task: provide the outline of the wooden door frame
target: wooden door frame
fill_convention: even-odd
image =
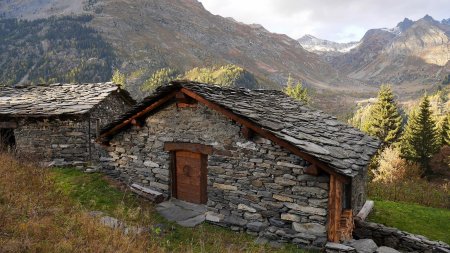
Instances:
[[[212,146],[194,143],[168,142],[164,144],[164,150],[170,152],[170,165],[171,191],[171,196],[177,199],[177,192],[176,155],[177,151],[187,151],[200,154],[201,156],[200,181],[200,193],[201,203],[204,204],[207,202],[207,167],[208,155],[212,154],[213,150]]]

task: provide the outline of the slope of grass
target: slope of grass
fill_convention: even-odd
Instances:
[[[258,245],[253,242],[255,238],[246,234],[236,233],[224,228],[208,224],[201,225],[193,229],[181,227],[173,223],[168,222],[156,213],[152,204],[139,198],[132,194],[124,187],[98,174],[86,174],[73,169],[58,169],[48,170],[20,164],[9,157],[0,155],[0,214],[0,252],[302,252],[293,245],[288,245],[280,249],[274,249],[266,245]],[[93,210],[100,210],[124,221],[129,224],[137,224],[152,228],[150,232],[138,236],[124,235],[118,230],[113,230],[105,227],[86,213]]]
[[[450,210],[437,208],[427,207],[415,204],[399,202],[385,201],[380,200],[375,202],[375,207],[373,213],[369,216],[369,220],[374,222],[381,223],[388,226],[395,227],[401,230],[416,234],[423,235],[433,240],[440,240],[450,244]]]

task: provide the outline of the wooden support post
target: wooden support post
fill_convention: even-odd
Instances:
[[[330,187],[329,191],[328,212],[328,240],[332,242],[339,242],[340,238],[339,233],[339,229],[342,210],[342,183],[334,175],[330,175]]]

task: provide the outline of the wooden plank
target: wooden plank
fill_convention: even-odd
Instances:
[[[4,128],[13,129],[17,128],[18,126],[17,122],[12,121],[8,121],[6,122],[0,122],[0,128]]]
[[[296,146],[286,141],[279,138],[272,133],[267,130],[263,129],[251,121],[247,119],[241,117],[226,109],[219,105],[212,102],[185,88],[182,88],[181,91],[187,95],[195,99],[209,108],[219,112],[223,114],[227,117],[234,121],[239,123],[242,125],[247,127],[252,130],[256,133],[263,137],[272,141],[282,147],[290,151],[296,155],[313,164],[315,164],[321,169],[327,172],[328,174],[333,175],[343,182],[348,183],[351,181],[348,177],[339,174],[330,168],[324,163],[320,161],[316,158],[299,150]]]
[[[207,170],[207,166],[208,156],[204,154],[203,154],[201,158],[201,172],[200,179],[201,187],[201,197],[200,195],[201,200],[201,204],[206,204],[208,199],[207,190],[207,177],[208,173]]]
[[[130,124],[133,120],[143,116],[148,113],[164,104],[170,100],[176,95],[177,91],[174,91],[157,101],[152,104],[143,110],[137,113],[133,116],[126,120],[125,120],[120,124],[114,127],[110,130],[102,134],[99,139],[101,139],[114,134],[124,127]]]
[[[372,210],[374,206],[374,201],[368,200],[367,200],[360,211],[358,213],[356,216],[358,218],[362,220],[365,220]]]
[[[335,213],[336,203],[336,185],[335,183],[336,179],[334,175],[330,175],[328,203],[328,232],[327,230],[328,241],[334,242],[338,242],[336,240],[336,236],[337,230],[335,221],[336,217],[335,218],[336,211]]]
[[[163,200],[164,202],[164,197],[162,193],[158,192],[148,188],[141,186],[137,184],[133,184],[129,187],[132,191],[140,196],[150,200],[156,203],[161,203]]]
[[[164,150],[167,151],[188,151],[196,153],[205,154],[209,155],[213,153],[213,147],[208,145],[198,144],[194,143],[190,143],[170,142],[166,142],[164,145]]]

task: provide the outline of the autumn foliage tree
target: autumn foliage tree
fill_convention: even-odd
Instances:
[[[306,104],[310,104],[310,98],[308,94],[308,90],[304,87],[301,81],[297,81],[297,82],[294,86],[294,81],[291,76],[292,75],[289,75],[286,86],[284,90],[284,93],[294,99],[302,102]]]

